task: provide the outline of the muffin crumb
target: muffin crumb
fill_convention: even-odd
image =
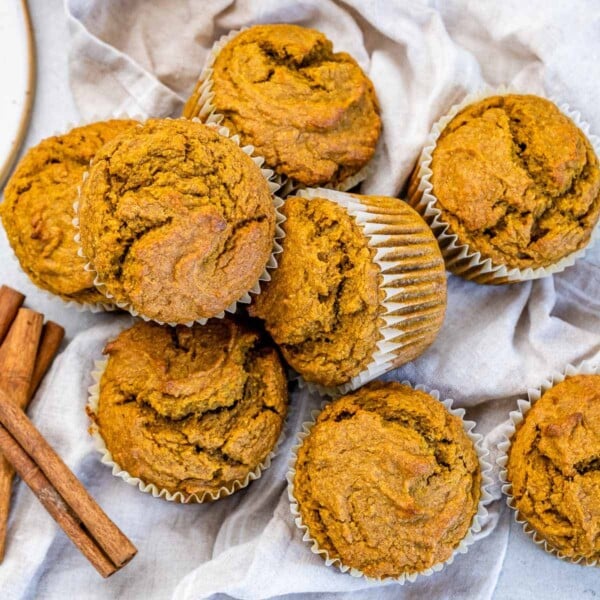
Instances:
[[[512,487],[512,495],[519,513],[548,544],[570,559],[600,560],[600,435],[600,375],[578,375],[567,378],[544,393],[528,412],[512,438],[507,466],[507,475]]]
[[[433,151],[432,174],[433,193],[437,198],[443,221],[448,223],[452,232],[473,251],[479,251],[484,259],[490,259],[496,264],[518,269],[547,267],[586,245],[600,214],[600,168],[593,148],[583,132],[551,102],[539,97],[527,95],[503,95],[486,98],[467,107],[458,113],[443,130]]]
[[[146,322],[138,322],[107,345],[108,363],[101,380],[97,413],[93,417],[99,432],[116,463],[131,475],[165,490],[201,497],[206,493],[216,495],[223,488],[233,491],[272,451],[279,437],[287,411],[287,388],[284,373],[276,350],[265,342],[257,331],[232,319],[213,319],[204,326],[170,328]]]
[[[458,417],[451,415],[440,402],[429,395],[401,384],[375,382],[335,401],[325,407],[298,451],[294,480],[294,493],[304,523],[319,546],[344,565],[358,569],[368,576],[382,578],[420,572],[447,560],[469,531],[480,498],[481,476],[477,454]]]
[[[345,53],[334,53],[331,42],[320,32],[295,25],[271,24],[254,26],[238,34],[217,53],[211,77],[216,112],[224,116],[223,124],[241,136],[242,143],[254,145],[258,155],[265,157],[267,166],[302,185],[315,186],[328,184],[337,185],[364,167],[373,156],[381,128],[378,104],[373,86],[352,57]],[[198,116],[200,81],[183,112],[186,117]]]

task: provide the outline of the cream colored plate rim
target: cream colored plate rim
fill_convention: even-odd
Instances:
[[[10,173],[24,140],[30,120],[35,90],[36,63],[34,38],[29,11],[26,0],[0,3],[0,45],[3,51],[4,61],[0,61],[0,76],[3,83],[3,93],[0,99],[0,121],[5,138],[0,141],[0,187],[3,187]]]

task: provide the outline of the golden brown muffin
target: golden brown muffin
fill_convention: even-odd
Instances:
[[[567,378],[544,393],[527,414],[512,438],[507,466],[507,477],[512,486],[512,495],[519,514],[552,547],[570,559],[600,560],[600,375],[579,375]]]
[[[480,500],[481,474],[477,454],[458,417],[451,415],[441,403],[428,394],[397,383],[384,384],[377,382],[367,386],[326,406],[298,451],[294,480],[294,494],[304,523],[319,546],[344,565],[358,569],[370,577],[381,578],[421,572],[449,558],[468,532]]]
[[[220,50],[215,60],[212,73],[213,104],[217,113],[224,116],[223,124],[239,135],[243,144],[253,144],[258,155],[265,157],[267,166],[303,185],[312,186],[330,184],[337,185],[363,168],[373,156],[381,128],[378,105],[373,86],[352,57],[345,53],[333,53],[331,42],[320,32],[295,25],[278,24],[253,26],[237,35]],[[199,114],[200,81],[184,110],[184,116],[191,118]]]
[[[372,211],[378,223],[375,235],[394,235],[392,241],[385,242],[389,255],[382,260],[390,266],[385,270],[391,281],[384,281],[380,266],[375,262],[375,248],[369,246],[369,238],[346,209],[331,199],[321,198],[289,197],[283,206],[284,224],[283,252],[278,258],[279,266],[249,309],[252,315],[261,318],[289,364],[308,381],[328,387],[340,386],[355,377],[371,363],[384,325],[383,314],[399,316],[396,332],[389,340],[399,344],[389,368],[403,364],[421,354],[434,340],[443,321],[446,299],[446,283],[443,260],[433,234],[418,214],[402,201],[392,198],[343,195],[353,201],[360,201],[366,209]],[[385,288],[394,289],[392,311],[387,314],[382,303],[386,296]]]
[[[483,259],[491,259],[494,264],[523,269],[549,266],[586,245],[600,214],[600,171],[594,150],[582,131],[552,103],[542,98],[528,95],[507,95],[490,97],[470,105],[457,114],[441,133],[433,153],[431,180],[443,221],[447,222],[461,244],[469,244],[470,250],[480,252]]]
[[[96,152],[109,140],[134,126],[137,122],[129,120],[110,120],[75,128],[65,134],[45,139],[26,153],[7,184],[0,212],[9,241],[23,269],[35,284],[65,299],[83,303],[92,303],[106,301],[105,297],[95,289],[93,282],[94,276],[84,270],[85,260],[77,255],[77,245],[73,238],[76,233],[72,223],[74,216],[73,204],[77,199],[77,188],[81,184],[83,175]]]
[[[266,328],[279,346],[287,361],[308,380],[331,386],[340,385],[359,373],[370,361],[379,338],[379,316],[382,311],[380,303],[383,293],[379,288],[379,268],[373,261],[374,254],[360,228],[345,210],[330,200],[290,197],[285,203],[282,211],[286,218],[283,226],[286,236],[283,240],[284,251],[278,260],[279,264],[270,281],[254,300],[250,308],[251,314],[265,320]]]
[[[275,229],[275,210],[267,181],[257,166],[236,144],[205,125],[184,120],[154,119],[107,144],[96,157],[82,189],[79,211],[82,248],[110,295],[146,317],[169,323],[184,323],[217,315],[241,297],[257,283],[271,254]]]
[[[259,331],[226,317],[212,320],[203,326],[173,328],[139,321],[107,345],[104,351],[110,358],[101,380],[97,413],[92,417],[115,462],[131,475],[172,493],[181,492],[186,497],[195,493],[200,499],[204,493],[217,494],[222,487],[234,492],[246,478],[273,450],[282,429],[287,409],[287,385],[277,351],[262,340]]]

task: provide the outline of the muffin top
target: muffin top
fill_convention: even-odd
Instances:
[[[92,274],[84,270],[85,260],[77,255],[78,248],[74,238],[76,232],[72,223],[74,216],[73,204],[77,199],[77,190],[93,156],[108,140],[133,127],[136,122],[129,120],[110,120],[75,128],[65,134],[45,139],[28,151],[18,165],[4,191],[4,201],[0,207],[0,213],[10,243],[23,269],[35,284],[65,299],[85,303],[106,301],[105,297],[94,288]]]
[[[278,24],[254,26],[240,33],[221,49],[215,60],[212,76],[214,97],[212,101],[217,112],[224,115],[223,124],[239,134],[244,144],[252,144],[270,168],[304,185],[338,184],[361,169],[372,158],[381,129],[378,104],[373,86],[352,57],[345,53],[333,53],[331,42],[320,32],[295,25]],[[196,96],[192,96],[184,112],[187,117],[197,115]]]
[[[251,314],[261,318],[290,365],[308,381],[327,387],[357,384],[351,379],[375,363],[378,341],[384,337],[388,342],[385,361],[377,354],[378,365],[398,366],[416,358],[433,342],[443,322],[446,302],[446,282],[443,258],[433,234],[421,217],[407,204],[395,198],[342,194],[338,192],[334,199],[318,197],[319,189],[309,197],[288,197],[282,210],[287,219],[284,223],[283,253],[278,258],[279,266],[249,309]],[[349,213],[344,201],[359,211],[354,217]]]
[[[234,482],[242,482],[273,450],[282,428],[287,409],[287,386],[282,366],[276,350],[263,341],[258,330],[227,318],[211,320],[205,325],[170,327],[139,321],[107,345],[104,351],[110,358],[101,380],[97,413],[92,417],[115,462],[131,475],[173,493],[196,494],[200,497],[206,492],[217,493],[223,486],[232,492]]]
[[[253,161],[232,141],[220,135],[212,127],[184,120],[153,119],[108,143],[95,158],[82,189],[79,211],[82,246],[108,293],[146,317],[166,322],[182,323],[218,315],[255,285],[264,269],[271,253],[275,228],[275,212],[267,181]]]
[[[325,407],[298,451],[294,481],[294,493],[304,523],[319,546],[344,565],[358,569],[368,576],[377,578],[392,577],[423,571],[436,564],[447,560],[468,532],[480,498],[481,475],[477,454],[458,417],[451,415],[440,402],[429,395],[400,384],[375,382],[337,400]]]
[[[470,105],[457,114],[441,133],[434,151],[431,165],[433,190],[444,219],[462,243],[499,265],[523,269],[549,266],[586,245],[600,214],[600,171],[594,150],[582,131],[552,103],[545,99],[529,95],[508,95],[490,97]]]
[[[368,365],[375,350],[378,339],[380,306],[379,269],[372,259],[374,255],[360,227],[344,208],[325,198],[288,197],[282,209],[286,219],[284,223],[283,253],[278,257],[279,266],[272,274],[272,279],[254,299],[249,309],[251,314],[265,320],[265,326],[281,350],[288,363],[308,380],[326,386],[336,386],[348,381]]]
[[[507,466],[507,472],[516,506],[521,516],[553,547],[569,558],[600,560],[600,375],[578,375],[567,378],[544,393],[527,414],[512,439]]]

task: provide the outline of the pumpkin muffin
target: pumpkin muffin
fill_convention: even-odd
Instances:
[[[512,438],[507,461],[507,477],[512,486],[512,494],[518,514],[552,547],[570,560],[600,561],[600,375],[577,375],[568,378],[546,391],[527,413]]]
[[[320,32],[295,25],[276,24],[254,26],[236,35],[218,51],[210,72],[213,96],[211,100],[215,113],[223,116],[222,124],[241,137],[242,143],[254,145],[258,155],[265,157],[266,166],[301,185],[312,186],[330,184],[336,187],[362,169],[373,157],[381,129],[378,103],[372,84],[352,57],[345,53],[334,53],[331,42]],[[184,116],[189,118],[201,115],[202,78],[184,108]]]
[[[330,388],[349,384],[353,388],[363,382],[355,378],[377,359],[381,370],[370,369],[370,377],[412,360],[433,342],[443,321],[446,301],[446,282],[443,261],[433,234],[418,214],[402,201],[394,198],[359,196],[324,190],[313,190],[308,197],[287,197],[282,210],[287,220],[282,225],[285,232],[278,268],[249,308],[251,314],[264,320],[266,328],[280,348],[287,361],[306,381]],[[385,338],[391,345],[386,353],[379,352],[378,343]],[[364,225],[370,220],[368,234]]]
[[[229,494],[247,484],[249,475],[272,453],[281,432],[287,409],[287,386],[282,366],[276,350],[262,339],[261,334],[251,326],[227,318],[210,320],[204,325],[170,327],[139,321],[108,344],[103,352],[108,355],[108,363],[100,381],[97,407],[90,415],[113,460],[130,475],[173,494],[180,492],[182,501],[204,501],[204,494],[216,499],[225,487]]]
[[[184,120],[154,119],[108,143],[95,158],[82,188],[79,209],[81,242],[84,254],[89,259],[108,295],[121,305],[147,318],[170,323],[184,323],[217,316],[255,286],[264,270],[272,251],[275,229],[275,211],[268,183],[258,166],[233,142],[206,125]]]
[[[65,134],[45,139],[28,151],[18,165],[4,191],[4,201],[0,207],[0,213],[10,243],[24,271],[36,285],[65,299],[81,303],[94,303],[106,301],[105,297],[94,288],[92,274],[84,270],[85,261],[77,253],[78,246],[74,240],[75,232],[72,223],[74,215],[73,205],[77,198],[77,189],[92,158],[103,145],[117,135],[132,128],[137,122],[129,120],[109,120],[75,128]]]
[[[441,212],[440,220],[450,225],[449,232],[458,235],[458,244],[467,244],[471,252],[481,252],[481,260],[491,259],[493,264],[519,269],[548,267],[585,246],[600,215],[600,170],[594,149],[582,131],[550,101],[536,96],[511,94],[488,97],[461,110],[441,132],[432,156],[431,169],[432,193],[437,200],[436,206]],[[417,193],[412,202],[418,202],[421,197]]]
[[[304,525],[321,550],[325,550],[331,559],[338,559],[343,566],[356,568],[367,576],[376,578],[395,577],[422,572],[437,564],[447,561],[468,533],[479,505],[482,478],[478,457],[473,443],[464,430],[461,419],[451,414],[443,404],[428,394],[400,384],[375,382],[350,395],[338,399],[324,408],[298,450],[293,479],[293,494]]]

